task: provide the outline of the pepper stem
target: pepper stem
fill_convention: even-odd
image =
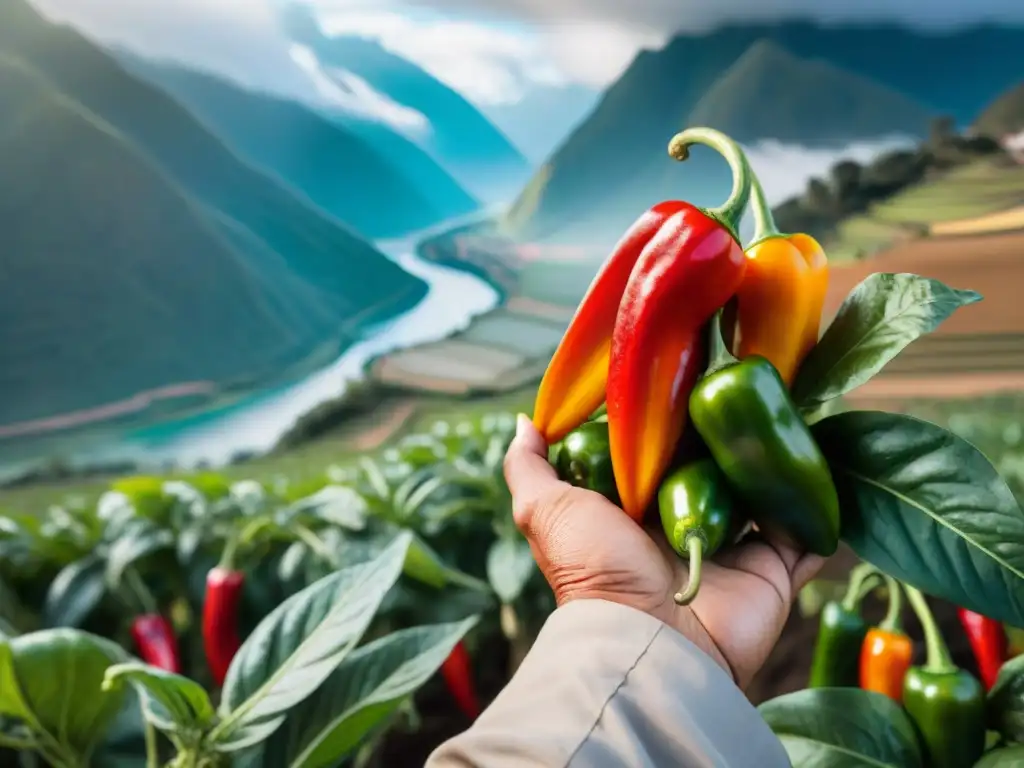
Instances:
[[[219,562],[218,567],[224,570],[231,571],[235,570],[235,562],[236,554],[240,544],[240,536],[234,532],[228,536]]]
[[[735,141],[719,131],[709,128],[689,128],[675,135],[668,144],[669,155],[678,161],[685,161],[689,156],[689,147],[695,144],[705,145],[720,153],[729,164],[733,175],[732,189],[728,198],[722,206],[707,210],[706,213],[726,225],[735,237],[750,197],[752,172],[744,152]]]
[[[879,624],[879,628],[889,632],[896,633],[902,632],[901,623],[902,599],[902,591],[897,581],[892,577],[887,574],[883,574],[889,593],[889,600],[887,612],[883,619]]]
[[[922,593],[914,587],[905,584],[904,586],[909,601],[922,627],[924,633],[927,653],[927,657],[924,670],[937,674],[948,674],[956,671],[957,667],[953,662],[947,646],[937,625],[933,615]]]
[[[678,605],[683,606],[690,604],[696,597],[700,588],[702,573],[702,562],[704,546],[704,542],[701,536],[692,532],[687,535],[686,542],[689,563],[688,580],[683,590],[674,594],[674,600]]]
[[[767,239],[780,236],[781,234],[774,220],[771,208],[767,201],[763,188],[757,175],[751,170],[751,207],[755,223],[755,230],[751,245],[755,244]]]
[[[869,563],[862,563],[851,570],[849,586],[841,602],[842,608],[848,612],[856,611],[860,604],[870,591],[877,587],[877,581],[882,578],[877,569]]]

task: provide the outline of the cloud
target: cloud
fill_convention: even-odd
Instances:
[[[421,133],[429,130],[430,125],[426,116],[416,110],[400,104],[374,89],[363,79],[348,71],[336,68],[324,68],[312,50],[302,45],[292,45],[289,50],[291,58],[310,79],[326,106],[336,108],[367,119],[383,122],[407,133]]]

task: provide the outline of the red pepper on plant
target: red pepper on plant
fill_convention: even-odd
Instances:
[[[174,673],[181,673],[177,640],[171,623],[162,615],[150,613],[137,616],[132,622],[131,633],[142,660],[152,666]]]
[[[238,628],[240,603],[246,575],[234,568],[234,557],[238,542],[234,537],[227,543],[220,564],[207,573],[205,598],[203,608],[203,631],[204,651],[215,685],[222,686],[230,665],[242,642]]]
[[[481,709],[474,686],[471,659],[464,642],[460,641],[453,649],[441,667],[442,675],[448,688],[460,709],[472,722],[480,715]]]
[[[861,688],[883,694],[897,702],[902,702],[905,678],[913,660],[913,641],[902,630],[900,617],[902,605],[901,592],[898,581],[885,574],[889,595],[889,606],[886,615],[877,627],[872,628],[866,635],[861,650],[859,679]]]
[[[961,607],[957,611],[960,622],[964,629],[976,660],[980,676],[986,690],[990,690],[995,683],[1003,663],[1008,659],[1009,653],[1008,638],[1002,623]]]

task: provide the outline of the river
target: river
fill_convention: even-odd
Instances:
[[[333,364],[310,375],[301,381],[273,391],[256,393],[225,410],[184,421],[171,421],[151,429],[141,430],[128,437],[121,445],[103,452],[110,457],[125,456],[143,463],[170,462],[187,467],[198,463],[223,464],[240,452],[262,452],[270,449],[297,419],[321,403],[342,395],[349,383],[362,377],[366,363],[374,357],[391,351],[441,339],[467,327],[472,318],[495,307],[500,296],[492,286],[470,273],[425,261],[416,254],[416,245],[426,236],[468,222],[462,219],[401,240],[377,242],[376,246],[407,271],[429,283],[428,294],[415,307],[376,328],[372,336],[350,347]]]

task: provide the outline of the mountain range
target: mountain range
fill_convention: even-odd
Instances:
[[[291,2],[282,8],[282,24],[292,39],[314,53],[328,75],[337,70],[353,73],[396,102],[423,114],[430,123],[430,130],[413,139],[454,176],[457,181],[475,197],[486,204],[506,202],[520,190],[531,174],[530,164],[512,142],[460,94],[411,62],[388,51],[376,40],[353,36],[330,36],[324,33],[309,4]],[[381,134],[381,124],[338,110],[331,113],[332,118],[354,130],[384,151],[390,148],[389,139]]]
[[[0,231],[4,231],[4,279],[0,284],[0,424],[37,419],[72,410],[91,408],[150,389],[180,382],[203,381],[219,384],[270,377],[327,349],[333,354],[357,337],[362,323],[388,318],[420,301],[427,288],[344,225],[275,179],[243,161],[170,96],[129,74],[110,56],[72,30],[43,20],[24,0],[6,0],[0,14],[0,115],[0,175]]]
[[[535,174],[505,219],[506,230],[521,238],[607,245],[645,208],[663,199],[684,197],[704,206],[722,200],[729,189],[726,165],[711,152],[698,147],[683,171],[665,155],[668,139],[688,125],[710,125],[748,144],[768,139],[809,147],[843,147],[853,140],[927,136],[929,116],[949,115],[961,126],[968,125],[989,102],[1020,79],[1024,71],[1024,28],[982,26],[940,34],[919,32],[891,24],[824,26],[803,22],[725,26],[704,35],[678,35],[659,51],[642,51],[591,112]]]
[[[117,57],[128,70],[166,91],[201,120],[227,144],[260,168],[269,170],[324,209],[369,238],[392,238],[473,212],[480,206],[450,175],[418,147],[400,135],[392,131],[387,152],[380,151],[373,142],[301,104],[254,91],[219,78],[167,62],[155,62],[121,50]]]

